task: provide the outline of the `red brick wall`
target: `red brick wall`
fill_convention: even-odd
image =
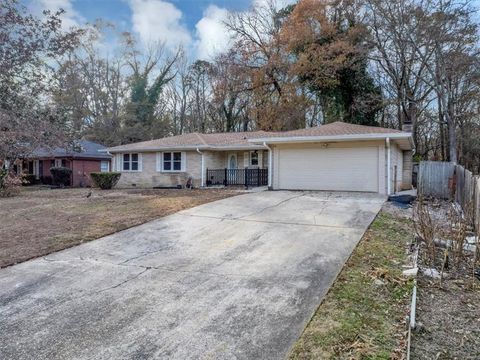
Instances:
[[[41,176],[51,176],[50,168],[53,166],[52,161],[54,159],[50,159],[46,160],[40,160],[43,161],[43,173],[39,175]]]
[[[43,163],[43,172],[38,176],[51,176],[50,168],[56,165],[55,164],[53,157],[52,159],[39,160]],[[71,168],[71,161],[69,160],[64,159],[65,165],[65,167],[70,168]]]
[[[100,172],[101,161],[97,160],[73,160],[72,169],[73,182],[72,186],[77,187],[82,185],[85,186],[91,186],[91,181],[89,175],[92,172]]]

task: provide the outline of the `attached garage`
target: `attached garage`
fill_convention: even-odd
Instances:
[[[335,122],[317,127],[273,134],[272,136],[254,139],[250,142],[263,143],[269,150],[269,185],[272,190],[312,190],[373,192],[383,194],[389,194],[412,186],[407,172],[403,170],[404,165],[412,155],[413,141],[410,133],[392,129]]]
[[[278,159],[276,170],[278,181],[278,189],[347,191],[379,192],[379,146],[349,147],[325,147],[325,145],[311,145],[309,146],[277,147]]]

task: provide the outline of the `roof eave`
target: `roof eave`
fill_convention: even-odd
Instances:
[[[308,136],[300,136],[278,137],[270,137],[264,138],[250,139],[247,141],[254,143],[263,143],[272,144],[291,143],[316,142],[335,141],[354,141],[377,140],[382,140],[388,138],[393,140],[398,139],[411,139],[412,135],[409,133],[383,133],[381,134],[359,134],[337,135]]]
[[[182,151],[191,151],[202,150],[221,151],[236,150],[261,149],[264,147],[259,144],[250,143],[248,144],[242,144],[220,145],[213,146],[213,145],[184,146],[165,146],[159,147],[137,148],[133,149],[125,148],[109,148],[104,151],[112,153],[139,152],[150,152],[173,151],[179,150]]]
[[[113,153],[139,152],[155,152],[167,150],[169,151],[182,150],[180,151],[190,150],[195,151],[196,149],[203,150],[207,149],[209,148],[204,145],[200,145],[196,146],[168,146],[156,147],[134,148],[107,148],[106,151]]]

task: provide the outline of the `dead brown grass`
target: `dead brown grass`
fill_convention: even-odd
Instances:
[[[55,190],[33,190],[24,191],[17,197],[0,199],[0,268],[41,256],[113,233],[185,209],[238,194],[238,191],[225,189],[185,190],[170,189],[166,190],[111,190],[105,191],[93,189],[59,189]]]
[[[401,278],[402,264],[405,260],[405,249],[413,239],[413,234],[411,221],[382,210],[365,234],[299,339],[294,346],[289,356],[289,360],[320,359],[350,360],[355,359],[405,359],[405,319],[412,283]]]

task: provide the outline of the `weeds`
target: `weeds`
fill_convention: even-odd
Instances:
[[[437,231],[437,225],[434,221],[431,215],[429,208],[424,199],[420,197],[417,202],[413,210],[414,228],[416,234],[419,239],[425,243],[427,251],[426,253],[427,257],[426,259],[429,266],[434,266],[436,255],[436,248],[435,239]]]

